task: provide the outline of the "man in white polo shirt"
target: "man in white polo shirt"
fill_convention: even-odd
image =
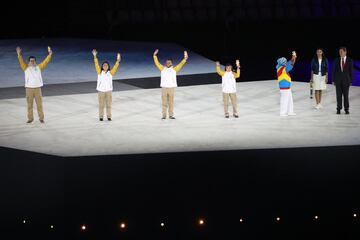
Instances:
[[[229,63],[225,65],[225,71],[221,70],[219,61],[216,62],[216,71],[222,78],[222,83],[223,99],[225,118],[229,118],[229,113],[228,109],[229,103],[229,98],[230,98],[233,109],[233,117],[238,118],[237,106],[236,85],[236,78],[240,78],[240,61],[236,59],[236,65],[237,69],[235,73],[232,70],[232,65]]]
[[[40,64],[36,64],[36,59],[33,55],[28,58],[28,64],[26,64],[22,56],[22,52],[20,47],[17,47],[16,50],[18,57],[19,62],[21,67],[25,74],[25,84],[27,104],[27,115],[28,119],[27,123],[31,123],[34,119],[33,114],[33,104],[34,98],[36,103],[39,119],[41,123],[44,123],[44,115],[42,103],[42,95],[41,88],[43,85],[43,81],[41,71],[44,69],[51,59],[52,55],[52,51],[50,47],[48,47],[48,55]]]
[[[186,62],[188,58],[187,51],[184,51],[184,58],[179,64],[174,67],[172,63],[172,59],[168,58],[165,63],[165,66],[161,65],[158,60],[157,55],[160,50],[156,49],[153,55],[154,62],[157,67],[161,73],[161,82],[160,86],[162,90],[162,119],[166,119],[168,113],[170,119],[175,119],[173,110],[174,106],[174,91],[177,86],[177,81],[176,74],[183,66]]]

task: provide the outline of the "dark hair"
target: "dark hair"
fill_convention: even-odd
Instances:
[[[322,58],[326,59],[326,58],[323,48],[320,48],[320,47],[316,49],[316,51],[319,50],[323,51],[322,52]],[[317,54],[315,54],[315,58],[317,58]]]
[[[339,50],[343,50],[343,51],[347,52],[347,48],[345,46],[341,46],[339,49]]]
[[[226,71],[226,67],[230,66],[233,67],[231,63],[226,63],[225,65],[225,69]]]
[[[167,58],[166,61],[173,61],[172,58]]]
[[[110,71],[111,68],[109,62],[108,61],[104,61],[101,66],[101,71],[104,71],[103,66],[105,64],[109,65],[108,66],[108,70],[106,71]]]
[[[36,62],[36,57],[34,56],[29,56],[28,59],[30,62],[30,59],[35,59]]]

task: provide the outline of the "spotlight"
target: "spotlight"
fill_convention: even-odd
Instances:
[[[203,219],[199,219],[198,223],[200,224],[198,225],[204,225],[205,221]]]
[[[82,225],[81,228],[82,231],[85,231],[87,229],[86,225]]]
[[[120,225],[121,230],[122,229],[125,229],[126,227],[126,225],[123,221]]]
[[[50,228],[53,229],[55,227],[52,225],[50,225]]]
[[[318,216],[316,215],[313,217],[316,219],[318,219]]]
[[[280,217],[278,217],[277,216],[276,221],[280,221]]]
[[[26,220],[24,218],[22,222],[23,222],[24,225],[26,222]]]
[[[243,222],[243,220],[244,219],[240,218],[240,222]]]
[[[162,226],[160,227],[162,227],[166,226],[165,225],[162,221],[160,225]]]
[[[357,216],[356,212],[355,214],[354,212],[353,217],[356,218]]]

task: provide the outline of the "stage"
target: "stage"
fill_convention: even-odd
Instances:
[[[44,86],[44,96],[45,124],[39,124],[35,108],[35,121],[31,124],[26,124],[26,103],[25,98],[0,99],[0,108],[7,113],[0,116],[0,146],[60,156],[76,156],[153,153],[228,150],[285,148],[354,145],[360,144],[360,87],[350,87],[350,115],[335,115],[335,87],[328,84],[328,90],[324,92],[323,101],[324,108],[319,110],[314,109],[314,100],[309,99],[309,83],[294,82],[293,87],[294,104],[297,116],[279,117],[279,94],[275,80],[252,82],[237,82],[238,107],[240,118],[224,119],[220,78],[219,77],[219,84],[212,84],[178,87],[175,94],[175,112],[176,120],[161,120],[160,88],[143,89],[127,83],[122,83],[125,89],[115,88],[113,95],[113,122],[99,122],[98,117],[97,93],[72,94],[73,92],[66,93],[66,88],[62,87],[63,94],[57,95],[55,89],[48,97]]]

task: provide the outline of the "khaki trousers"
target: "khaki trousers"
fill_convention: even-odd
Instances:
[[[163,88],[165,87],[161,88],[162,92],[162,113],[165,118],[168,111],[170,117],[174,115],[173,108],[174,110],[174,94],[175,88]]]
[[[106,108],[106,114],[108,118],[111,118],[112,116],[111,110],[112,102],[112,91],[104,92],[100,92],[99,90],[98,94],[99,108],[99,118],[103,118],[104,114],[104,108]]]
[[[223,97],[224,109],[225,114],[229,114],[228,109],[229,102],[229,98],[231,99],[231,103],[233,107],[233,113],[236,114],[237,112],[237,98],[236,93],[223,93]]]
[[[28,120],[33,121],[34,117],[33,116],[33,106],[34,98],[36,103],[39,120],[44,120],[43,106],[42,103],[42,92],[40,87],[38,88],[26,88],[26,92],[27,108],[27,114]]]

